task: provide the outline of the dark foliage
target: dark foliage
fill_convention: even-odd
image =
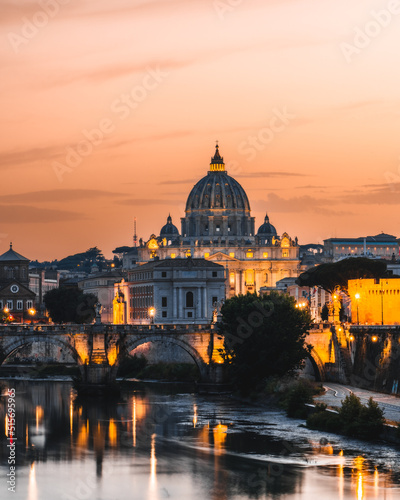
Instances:
[[[295,418],[307,418],[307,409],[306,404],[313,404],[313,398],[314,390],[311,383],[301,380],[291,387],[284,397],[282,401],[282,405],[286,411],[288,417]]]
[[[307,426],[314,429],[337,432],[350,436],[369,440],[378,438],[383,430],[384,421],[383,412],[379,407],[377,403],[370,398],[367,405],[363,405],[358,397],[351,393],[343,402],[338,414],[324,410],[316,412],[315,414],[309,416],[307,420]]]
[[[322,321],[328,321],[329,315],[329,310],[327,304],[325,303],[322,308],[321,311],[321,317]]]
[[[126,355],[121,361],[118,368],[117,377],[123,377],[127,378],[132,377],[136,377],[147,365],[147,359],[143,356],[138,356],[135,354],[134,356]]]
[[[77,288],[65,288],[61,287],[47,292],[44,297],[45,305],[53,322],[58,323],[68,323],[68,322],[81,324],[84,323],[91,323],[95,316],[95,311],[94,306],[97,301],[97,297],[93,294],[84,294],[83,291]]]
[[[224,337],[224,344],[225,350],[222,354],[229,365],[231,381],[242,394],[247,394],[262,389],[267,377],[276,376],[283,376],[292,373],[299,368],[310,351],[310,347],[305,342],[306,333],[310,325],[311,320],[308,312],[296,308],[294,299],[284,295],[273,293],[268,296],[259,296],[255,294],[240,295],[227,300],[221,309],[222,321],[219,325],[220,330]]]
[[[310,286],[308,287],[318,286],[331,293],[338,287],[347,293],[348,280],[362,278],[380,278],[385,276],[386,272],[386,264],[382,261],[374,260],[362,257],[352,258],[344,259],[335,263],[324,263],[312,268],[301,274],[296,281],[299,286]]]

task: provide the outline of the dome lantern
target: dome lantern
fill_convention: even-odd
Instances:
[[[216,148],[215,152],[214,157],[211,158],[210,169],[211,172],[216,171],[225,171],[225,165],[223,159],[224,158],[220,156],[219,149],[218,141],[216,141]]]

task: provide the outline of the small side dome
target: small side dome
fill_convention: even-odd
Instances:
[[[275,228],[272,224],[270,224],[268,215],[266,214],[264,221],[264,222],[259,228],[257,234],[257,236],[262,236],[260,237],[267,236],[277,236],[277,232]]]
[[[167,223],[162,228],[160,232],[160,237],[161,239],[165,238],[170,240],[172,236],[179,236],[179,232],[176,226],[172,223],[172,219],[170,215],[169,215],[167,219]]]

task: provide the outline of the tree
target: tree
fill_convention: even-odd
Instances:
[[[328,321],[329,317],[329,310],[327,304],[325,303],[322,308],[321,311],[321,320],[324,321]]]
[[[50,316],[55,323],[65,323],[69,322],[76,323],[88,323],[92,322],[95,316],[94,306],[98,299],[94,294],[86,294],[81,290],[77,288],[69,288],[61,287],[47,292],[44,297],[45,306],[48,311]]]
[[[311,319],[307,311],[296,308],[294,298],[274,292],[267,296],[260,296],[256,294],[239,295],[227,300],[221,309],[222,320],[219,324],[220,331],[224,336],[224,355],[230,369],[230,376],[234,386],[244,394],[260,388],[267,377],[291,374],[297,369],[301,367],[311,348],[305,341],[306,334],[311,324]]]
[[[338,286],[347,294],[348,286],[348,280],[352,279],[367,278],[373,278],[377,279],[385,276],[386,272],[386,264],[382,261],[369,259],[364,257],[350,258],[344,259],[335,263],[327,263],[321,264],[304,272],[297,278],[296,283],[300,286],[307,286],[311,287],[318,286],[332,294]]]

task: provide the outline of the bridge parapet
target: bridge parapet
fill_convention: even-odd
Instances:
[[[364,324],[360,325],[351,325],[349,329],[350,333],[370,333],[374,332],[379,333],[389,332],[393,333],[400,332],[400,325],[367,325]]]
[[[33,333],[38,332],[51,334],[98,333],[120,333],[135,334],[156,332],[163,333],[197,333],[199,332],[206,333],[215,332],[214,325],[199,325],[195,324],[179,325],[120,325],[100,324],[80,325],[76,324],[46,325],[37,325],[19,324],[3,325],[0,325],[0,334],[13,335],[28,332]]]

